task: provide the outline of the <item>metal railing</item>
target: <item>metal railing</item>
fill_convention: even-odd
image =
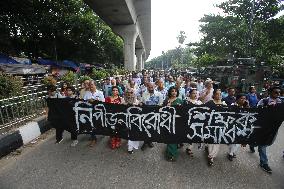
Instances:
[[[0,131],[13,126],[17,125],[34,118],[44,114],[44,111],[46,107],[46,103],[45,98],[47,95],[46,87],[42,84],[38,83],[37,84],[24,86],[22,89],[22,95],[3,99],[0,99]],[[102,89],[102,80],[96,80],[98,89]],[[77,89],[75,90],[80,90],[80,84],[77,80],[76,85],[72,85]],[[58,91],[62,82],[63,81],[58,81],[57,85]]]
[[[37,92],[9,98],[3,99],[0,100],[0,130],[7,128],[25,121],[27,120],[43,114],[44,113],[44,109],[46,106],[45,97],[47,93],[47,91],[39,91],[41,92]]]

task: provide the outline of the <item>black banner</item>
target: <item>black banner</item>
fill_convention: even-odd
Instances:
[[[62,127],[69,131],[78,132],[78,134],[89,133],[93,131],[99,135],[118,136],[125,139],[140,141],[148,140],[149,141],[164,143],[190,143],[239,144],[255,144],[268,145],[272,143],[284,118],[284,103],[273,107],[269,107],[252,109],[240,109],[236,107],[230,108],[215,108],[204,106],[189,106],[191,105],[170,107],[168,106],[131,106],[102,103],[91,103],[70,99],[47,99],[47,103],[49,108],[49,119],[55,127]]]

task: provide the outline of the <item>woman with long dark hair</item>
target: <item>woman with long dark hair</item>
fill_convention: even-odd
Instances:
[[[213,92],[213,99],[206,103],[207,106],[210,107],[214,108],[219,107],[225,107],[226,105],[226,103],[222,101],[221,89],[215,89]],[[208,144],[208,165],[211,166],[212,166],[214,162],[213,161],[214,159],[217,155],[219,151],[220,145],[221,144]]]
[[[119,90],[118,86],[113,86],[112,89],[112,95],[106,98],[105,97],[105,102],[108,103],[117,104],[121,104],[121,99],[119,95]],[[111,136],[110,139],[110,148],[112,149],[119,148],[121,145],[121,138],[120,138],[116,136]]]
[[[60,92],[62,96],[67,96],[67,87],[70,85],[66,82],[63,82],[61,86],[61,88]]]
[[[240,108],[249,108],[249,103],[246,98],[246,95],[241,93],[242,94],[238,94],[236,98],[236,102],[231,106],[234,107],[234,106]],[[233,161],[234,158],[236,158],[236,153],[238,149],[240,146],[240,144],[231,144],[230,143],[229,148],[228,156],[227,156],[230,161]]]
[[[179,97],[178,99],[179,94],[179,90],[175,87],[173,86],[171,87],[170,87],[168,91],[168,95],[163,104],[165,106],[171,106],[182,105],[183,103],[183,102]],[[171,162],[176,161],[176,159],[178,155],[178,144],[167,144],[166,153],[166,159]]]
[[[186,102],[185,100],[185,104],[190,105],[200,105],[203,103],[199,100],[198,99],[198,92],[196,88],[192,88],[188,93],[188,96]],[[185,145],[187,146],[186,151],[187,154],[191,157],[193,156],[192,147],[193,147],[192,143],[187,144],[189,145]],[[199,147],[199,148],[203,147],[201,145],[203,144],[200,144]]]

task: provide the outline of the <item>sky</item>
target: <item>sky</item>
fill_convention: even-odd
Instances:
[[[187,38],[185,41],[185,44],[191,42],[197,42],[201,38],[201,34],[199,32],[199,20],[206,14],[214,13],[217,14],[221,10],[213,5],[226,1],[224,0],[152,0],[151,3],[151,40],[151,52],[148,61],[155,57],[162,55],[162,51],[173,49],[179,45],[176,38],[180,31],[185,31]],[[276,16],[284,15],[284,10]]]
[[[149,60],[162,54],[162,51],[166,51],[174,48],[179,45],[176,38],[180,31],[185,31],[187,38],[185,41],[185,43],[198,41],[201,37],[201,35],[199,32],[199,21],[205,14],[214,13],[218,13],[220,10],[213,5],[225,1],[223,0],[152,0],[151,3],[151,18],[152,16],[151,25],[151,53],[148,59]]]

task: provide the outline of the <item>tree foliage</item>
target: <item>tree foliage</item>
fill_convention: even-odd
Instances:
[[[181,46],[182,45],[187,37],[186,36],[184,31],[180,31],[179,35],[177,37],[178,42]]]
[[[65,73],[61,78],[62,81],[68,83],[70,85],[74,85],[76,82],[77,76],[74,72],[70,71],[69,71]]]
[[[182,48],[181,46],[177,47],[177,48],[169,50],[160,56],[157,57],[147,62],[146,62],[145,66],[148,68],[185,68],[190,66],[194,63],[194,59],[195,59],[194,55],[190,48],[186,47],[187,48]]]
[[[0,2],[0,51],[14,55],[18,55],[23,51],[27,56],[36,58],[39,57],[62,60],[68,59],[80,62],[94,63],[113,63],[119,65],[123,59],[123,43],[121,39],[113,33],[109,27],[81,0],[23,0],[19,1],[15,0],[4,0]]]
[[[98,70],[96,69],[94,67],[90,76],[91,78],[95,80],[99,80],[104,79],[109,76],[109,72],[108,74],[107,70],[101,69],[102,70]]]
[[[220,59],[224,59],[229,56],[240,57],[255,57],[258,62],[267,62],[272,64],[276,64],[274,56],[284,55],[284,16],[277,18],[274,17],[284,8],[280,0],[257,1],[253,0],[229,0],[217,5],[224,13],[217,15],[209,14],[204,16],[201,20],[200,30],[204,37],[197,43],[192,43],[188,44],[199,58],[207,54],[214,56]]]
[[[7,98],[13,96],[20,95],[22,92],[23,82],[20,77],[9,75],[2,73],[0,73],[0,99],[5,98]]]

